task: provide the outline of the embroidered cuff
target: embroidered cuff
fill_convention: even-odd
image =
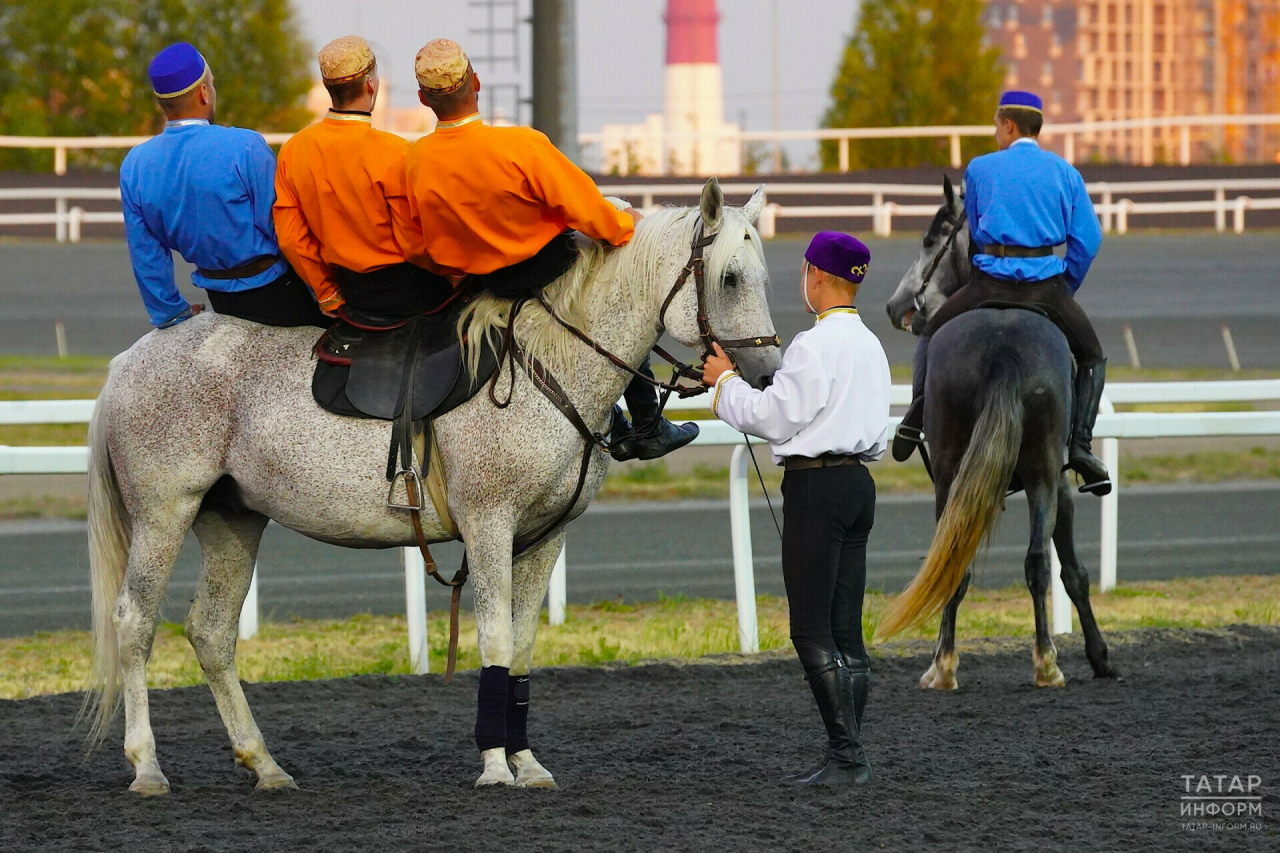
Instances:
[[[718,403],[722,386],[728,379],[735,377],[741,378],[737,371],[732,370],[722,373],[718,378],[714,386],[714,391],[711,406],[712,413],[719,417],[718,408]]]

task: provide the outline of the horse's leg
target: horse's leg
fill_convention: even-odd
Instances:
[[[255,772],[258,778],[257,788],[296,787],[292,778],[279,767],[269,754],[242,690],[235,663],[239,615],[251,582],[256,556],[267,517],[253,512],[238,512],[222,507],[206,507],[195,519],[193,528],[202,548],[203,560],[195,599],[186,619],[186,635],[194,649],[228,733],[237,763]]]
[[[966,593],[971,579],[971,571],[967,570],[957,590],[944,609],[941,620],[933,662],[930,668],[920,680],[920,688],[927,689],[953,690],[958,689],[956,674],[958,667],[958,654],[955,650],[955,630],[958,608]]]
[[[1067,593],[1076,607],[1085,639],[1086,654],[1096,677],[1113,678],[1119,674],[1110,665],[1107,645],[1097,624],[1089,598],[1089,583],[1087,573],[1081,564],[1075,551],[1073,535],[1074,519],[1074,507],[1069,482],[1064,474],[1058,485],[1057,524],[1052,537],[1062,565],[1061,578]]]
[[[1028,482],[1026,490],[1029,504],[1031,528],[1030,543],[1025,563],[1026,582],[1032,598],[1035,618],[1036,636],[1033,650],[1034,682],[1037,687],[1063,686],[1066,680],[1056,662],[1056,649],[1052,640],[1046,606],[1046,595],[1049,591],[1051,579],[1049,549],[1057,517],[1057,482]]]
[[[516,787],[557,788],[553,776],[537,760],[530,749],[527,732],[530,691],[530,679],[536,634],[541,618],[541,608],[552,572],[564,541],[563,531],[515,558],[512,569],[512,599],[514,640],[507,709],[507,762],[515,769]]]
[[[511,521],[502,522],[478,512],[476,516],[458,524],[467,548],[467,558],[473,583],[478,642],[482,666],[478,695],[475,737],[485,767],[475,786],[514,785],[515,778],[508,766],[506,750],[506,714],[510,675],[513,658],[512,587],[512,545],[514,533]]]
[[[113,615],[119,653],[125,721],[124,753],[135,771],[135,778],[129,790],[145,795],[163,794],[169,792],[169,783],[159,767],[150,720],[146,676],[146,666],[151,652],[162,599],[185,534],[199,506],[199,496],[177,499],[167,512],[135,518],[128,563]]]
[[[934,658],[929,668],[920,679],[920,688],[951,690],[957,689],[956,673],[958,668],[958,655],[955,651],[955,620],[959,605],[967,591],[971,573],[967,570],[959,587],[945,608],[941,620]],[[934,463],[935,485],[935,522],[942,517],[958,462],[943,451],[937,454]]]

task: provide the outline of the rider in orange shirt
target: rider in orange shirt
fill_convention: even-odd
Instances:
[[[422,242],[408,205],[403,167],[409,147],[407,140],[371,127],[371,114],[379,86],[376,60],[365,38],[349,35],[328,43],[318,54],[321,76],[334,104],[323,119],[297,133],[283,147],[278,158],[274,220],[282,251],[316,295],[323,311],[366,325],[383,326],[434,309],[454,293],[450,280],[430,270],[430,259],[406,255]]]
[[[415,59],[420,101],[435,112],[439,122],[434,132],[412,144],[406,160],[408,200],[420,241],[409,254],[429,257],[447,275],[472,277],[468,285],[503,298],[516,298],[535,292],[565,274],[579,257],[571,234],[576,230],[592,239],[620,247],[630,241],[640,214],[632,209],[619,210],[601,195],[591,178],[568,159],[542,133],[527,127],[492,127],[482,122],[478,109],[479,82],[462,47],[451,40],[438,39],[425,45]],[[635,422],[633,429],[619,413],[614,432],[616,460],[657,458],[692,441],[699,434],[696,424],[675,425],[661,417],[654,387],[636,377],[623,393]],[[647,359],[638,369],[651,377]]]

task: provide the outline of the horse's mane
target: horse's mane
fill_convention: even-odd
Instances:
[[[590,334],[590,320],[600,303],[610,298],[620,287],[625,289],[628,304],[649,305],[655,288],[670,288],[676,281],[658,278],[672,253],[686,258],[701,217],[695,208],[667,208],[645,217],[636,228],[635,237],[625,246],[616,249],[578,235],[579,258],[569,272],[544,288],[543,295],[561,318]],[[541,306],[529,305],[519,313],[517,328],[520,345],[555,372],[567,373],[586,346],[552,318]],[[507,326],[513,301],[486,294],[476,299],[461,312],[456,329],[464,343],[464,359],[472,377],[478,373],[483,340],[488,339],[496,349]],[[765,258],[758,234],[740,211],[725,207],[722,227],[706,254],[707,284],[713,288],[722,286],[725,269],[741,246],[741,235],[747,235],[762,264]],[[686,286],[692,288],[692,278]]]

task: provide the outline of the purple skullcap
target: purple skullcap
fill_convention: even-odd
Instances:
[[[1042,113],[1043,103],[1041,98],[1032,92],[1015,90],[1010,90],[1003,93],[998,106],[1004,108],[1016,108],[1032,110]]]
[[[824,231],[816,234],[805,253],[805,259],[813,266],[825,272],[857,284],[862,282],[868,270],[870,255],[869,249],[858,239],[845,233],[833,231]]]
[[[190,43],[180,42],[165,48],[154,58],[149,67],[149,72],[154,94],[159,98],[172,98],[180,96],[192,90],[203,79],[208,67],[204,58]]]

